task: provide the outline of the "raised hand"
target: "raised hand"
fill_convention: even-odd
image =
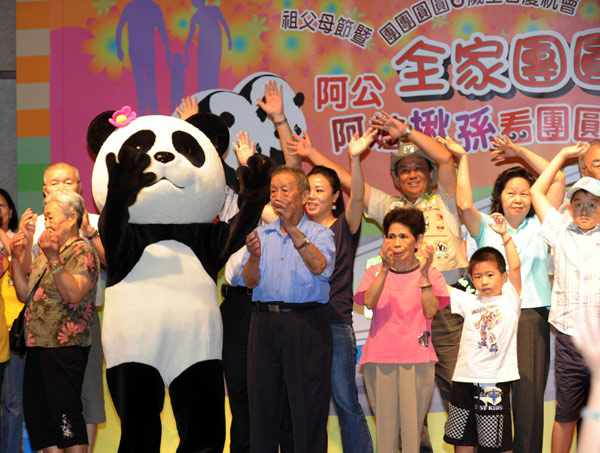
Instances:
[[[492,148],[491,153],[493,162],[503,162],[507,158],[520,156],[523,149],[523,147],[512,142],[512,140],[506,135],[495,137],[491,143]]]
[[[489,215],[491,220],[489,223],[490,228],[498,234],[502,236],[508,232],[507,222],[503,215],[499,213],[493,213]]]
[[[313,148],[312,142],[308,133],[309,132],[304,131],[302,136],[296,134],[292,134],[293,140],[288,140],[286,143],[290,155],[297,155],[303,157],[308,158]]]
[[[60,260],[59,254],[59,250],[58,237],[51,233],[49,229],[46,229],[40,236],[38,243],[40,248],[47,258],[49,262],[55,262]]]
[[[561,149],[560,153],[562,153],[566,160],[574,158],[577,158],[588,150],[590,146],[590,143],[577,142],[575,145],[568,146]]]
[[[25,232],[21,230],[14,235],[11,241],[10,246],[10,253],[12,257],[17,260],[21,259],[25,250],[27,240]]]
[[[196,99],[189,96],[182,98],[181,102],[183,109],[178,106],[176,107],[176,111],[182,120],[185,120],[199,112],[199,107]]]
[[[261,255],[261,245],[258,233],[255,228],[252,232],[247,235],[246,240],[246,246],[250,254],[258,259]]]
[[[237,137],[238,143],[234,142],[232,143],[238,159],[240,165],[247,166],[247,162],[250,157],[255,154],[255,142],[253,141],[250,143],[248,131],[238,131]]]
[[[254,154],[247,159],[246,166],[239,166],[236,173],[240,183],[239,200],[240,204],[244,200],[251,200],[255,202],[267,202],[269,198],[270,188],[270,180],[271,174],[276,164],[274,160],[263,155],[258,154]]]
[[[380,249],[379,254],[382,260],[382,269],[386,271],[390,269],[393,264],[393,253],[392,249],[393,245],[384,241]]]
[[[358,132],[355,132],[349,143],[349,153],[351,157],[360,156],[365,150],[369,149],[373,142],[374,138],[377,133],[377,128],[369,127],[365,133],[359,138],[358,136]]]
[[[90,237],[95,234],[95,229],[90,225],[89,220],[89,214],[87,210],[88,209],[84,209],[84,213],[82,217],[82,221],[80,229],[82,235],[86,237],[86,238]]]
[[[283,115],[283,88],[282,84],[279,88],[274,80],[269,80],[264,87],[264,102],[260,99],[255,99],[260,108],[268,115],[272,117],[278,115]]]
[[[463,146],[456,142],[450,137],[443,138],[440,136],[436,136],[436,141],[445,147],[455,156],[460,158],[462,156],[467,154],[467,153]]]
[[[114,153],[108,153],[106,156],[106,163],[109,177],[108,188],[109,190],[122,193],[129,192],[135,192],[135,195],[143,188],[152,184],[156,179],[156,174],[151,172],[143,173],[151,164],[151,159],[147,153],[139,151],[132,147],[125,146],[119,151],[118,162]],[[128,200],[130,204],[136,200],[134,195],[133,199]]]
[[[408,126],[398,119],[394,118],[385,111],[376,112],[371,119],[371,125],[378,130],[386,134],[381,137],[383,141],[397,140],[403,137],[407,130]]]
[[[281,225],[285,228],[290,226],[290,222],[295,210],[290,203],[286,200],[282,198],[278,198],[270,202],[275,212],[280,219]]]
[[[23,214],[20,221],[19,228],[24,234],[27,240],[32,240],[34,236],[35,232],[38,215],[34,213],[31,208],[27,208]]]
[[[429,268],[433,261],[434,255],[434,247],[430,244],[423,243],[420,248],[421,256],[419,263],[419,270],[424,277],[427,277]]]

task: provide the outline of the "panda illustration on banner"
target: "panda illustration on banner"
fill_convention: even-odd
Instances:
[[[202,91],[191,95],[198,104],[200,112],[211,112],[221,117],[229,128],[231,141],[235,140],[238,131],[249,131],[252,141],[256,141],[256,153],[269,156],[279,164],[284,164],[284,157],[275,128],[262,109],[254,101],[264,97],[264,87],[271,79],[283,88],[283,95],[284,111],[292,132],[299,135],[308,128],[301,108],[305,99],[303,92],[296,93],[285,79],[275,74],[267,72],[257,72],[249,75],[242,80],[231,90],[218,89]],[[229,152],[223,157],[227,184],[235,190],[237,190],[234,168],[237,168],[237,158],[234,152]]]
[[[221,158],[229,146],[229,131],[223,120],[212,113],[199,113],[184,121],[174,117],[154,115],[136,118],[130,108],[100,113],[89,125],[87,139],[90,150],[97,155],[92,177],[94,199],[101,213],[100,233],[106,254],[108,275],[103,319],[102,340],[106,362],[108,387],[121,422],[120,452],[159,452],[161,437],[160,415],[168,387],[180,441],[178,452],[222,452],[225,439],[224,390],[221,360],[222,330],[216,287],[217,274],[231,254],[243,246],[247,234],[255,227],[269,195],[268,188],[272,162],[262,156],[253,156],[246,167],[239,169],[239,213],[228,223],[215,221],[225,198],[225,177]]]

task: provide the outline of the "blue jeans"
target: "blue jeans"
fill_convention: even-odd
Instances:
[[[357,351],[355,336],[352,324],[331,324],[333,343],[333,353],[331,373],[331,393],[338,413],[343,449],[344,453],[368,453],[373,452],[373,444],[364,413],[358,400],[358,392],[355,379]]]
[[[22,400],[23,390],[24,358],[11,352],[9,361],[5,371],[2,389],[1,426],[1,436],[0,453],[20,453],[23,436],[23,426],[24,420]]]

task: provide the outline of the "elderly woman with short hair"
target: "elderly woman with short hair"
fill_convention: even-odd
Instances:
[[[23,397],[24,413],[32,449],[47,452],[54,452],[64,449],[68,452],[86,452],[88,443],[85,422],[82,414],[81,389],[91,338],[91,323],[96,293],[95,286],[99,270],[99,260],[93,248],[78,236],[85,208],[81,196],[71,191],[60,191],[48,195],[44,201],[45,230],[40,237],[38,243],[41,251],[34,259],[29,276],[24,275],[19,265],[12,265],[14,283],[19,299],[25,302],[29,294],[34,293],[25,313],[26,324],[25,329],[27,348],[25,368]],[[22,231],[14,236],[12,243],[13,257],[18,258],[24,253],[27,236]]]

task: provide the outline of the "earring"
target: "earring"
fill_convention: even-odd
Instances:
[[[335,204],[333,204],[331,209],[333,210],[331,211],[335,211],[337,208]]]

